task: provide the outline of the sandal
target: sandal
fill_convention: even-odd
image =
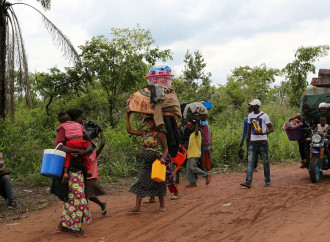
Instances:
[[[161,212],[166,212],[166,208],[159,208],[158,212],[163,213]]]
[[[76,231],[75,230],[75,235],[80,238],[86,238],[87,236],[81,228],[80,230]]]
[[[206,184],[207,186],[210,182],[213,176],[212,174],[208,174],[206,180]]]
[[[63,226],[61,221],[58,226],[58,229],[56,233],[58,234],[65,233],[70,233],[74,231],[68,228]]]
[[[101,206],[101,211],[102,216],[103,216],[107,215],[106,202],[103,202],[102,204],[103,206]],[[102,208],[103,207],[103,210]]]
[[[59,234],[64,234],[71,233],[74,232],[70,229],[65,227],[59,227],[56,233]]]
[[[135,208],[132,209],[128,212],[133,215],[139,214],[142,212],[135,210]]]
[[[152,198],[149,199],[143,202],[146,203],[156,203],[156,200],[154,199],[150,199]]]
[[[170,200],[176,200],[180,199],[180,197],[175,195],[173,195]]]

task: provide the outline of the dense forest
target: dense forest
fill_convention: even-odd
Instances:
[[[6,79],[6,87],[1,89],[1,95],[5,97],[0,104],[5,106],[0,124],[1,141],[0,150],[4,155],[6,166],[12,170],[12,175],[16,181],[30,181],[34,183],[49,183],[48,179],[39,174],[44,149],[53,148],[58,124],[57,113],[72,108],[78,108],[84,110],[87,120],[96,121],[105,131],[106,145],[99,162],[99,169],[102,179],[111,180],[126,176],[132,176],[139,170],[139,163],[134,156],[139,152],[137,145],[127,133],[125,127],[125,111],[126,101],[130,94],[147,85],[146,75],[150,67],[157,63],[164,63],[172,58],[171,50],[160,50],[150,30],[142,29],[138,25],[134,28],[113,28],[109,39],[104,36],[95,36],[79,48],[79,57],[73,66],[61,70],[56,67],[50,68],[48,72],[28,73],[28,81],[22,81],[22,72],[11,70],[12,75]],[[275,130],[269,137],[269,156],[272,163],[298,160],[298,148],[296,142],[289,141],[282,127],[287,118],[299,113],[300,99],[308,84],[307,75],[316,72],[314,63],[328,54],[329,46],[298,47],[291,61],[279,69],[269,67],[264,63],[257,66],[241,66],[233,68],[226,81],[212,79],[212,73],[206,73],[206,62],[199,50],[192,52],[187,49],[184,61],[184,69],[180,76],[175,76],[172,85],[176,92],[180,102],[211,101],[213,106],[209,113],[209,121],[213,134],[212,170],[225,172],[231,169],[240,169],[246,166],[246,162],[237,157],[244,119],[247,114],[247,103],[256,97],[263,103],[261,110],[269,115]],[[139,115],[135,115],[135,128],[142,126],[137,121]]]

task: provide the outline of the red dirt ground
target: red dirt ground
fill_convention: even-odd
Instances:
[[[102,197],[108,204],[109,215],[102,217],[98,206],[90,202],[93,221],[89,224],[82,226],[88,237],[84,241],[330,241],[330,218],[329,214],[330,204],[330,172],[325,174],[320,182],[316,184],[311,183],[306,169],[300,169],[298,164],[282,166],[271,166],[271,173],[272,183],[271,187],[264,187],[262,167],[254,175],[254,183],[251,189],[242,188],[239,184],[245,180],[245,172],[216,175],[208,186],[204,185],[204,180],[200,180],[197,188],[183,188],[187,183],[185,179],[179,186],[181,196],[181,200],[170,200],[170,194],[165,198],[167,211],[163,213],[157,213],[158,204],[142,204],[142,214],[131,215],[127,212],[134,205],[135,197],[124,190]],[[79,240],[72,234],[55,234],[60,215],[62,202],[58,201],[40,210],[31,212],[24,218],[0,224],[1,241],[74,241]]]

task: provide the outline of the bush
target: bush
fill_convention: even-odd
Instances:
[[[0,142],[0,150],[4,155],[6,166],[12,170],[12,174],[16,181],[29,181],[33,183],[49,183],[50,179],[44,177],[39,174],[42,160],[43,150],[53,148],[56,135],[56,128],[58,125],[56,114],[50,117],[46,117],[42,108],[36,107],[32,109],[18,108],[15,118],[16,122],[4,121],[0,121],[0,134],[2,138]],[[222,113],[214,115],[210,118],[210,126],[213,132],[213,141],[212,168],[223,171],[245,167],[246,163],[238,158],[239,143],[240,143],[243,125],[243,121],[247,114],[244,108],[239,109],[227,108]],[[141,161],[136,159],[136,154],[140,152],[138,145],[130,139],[125,126],[125,119],[123,116],[115,128],[109,127],[103,127],[106,141],[106,145],[99,158],[99,172],[101,177],[124,177],[136,175],[140,169]],[[298,159],[298,145],[294,142],[289,141],[282,127],[287,118],[293,116],[298,110],[269,104],[262,107],[262,111],[265,111],[269,115],[274,127],[274,132],[269,135],[269,157],[271,162],[276,164],[285,161]],[[134,123],[134,117],[131,125],[138,128],[139,124]]]
[[[243,166],[245,166],[244,161],[241,161],[238,157],[239,144],[241,140],[244,120],[247,114],[242,110],[236,109],[238,110],[226,110],[222,113],[217,115],[214,119],[215,121],[211,128],[213,132],[213,146],[212,161],[213,167],[217,167],[224,168],[228,167],[232,169]],[[268,114],[274,128],[274,132],[269,135],[269,158],[271,163],[278,163],[289,160],[297,159],[299,154],[296,142],[289,141],[284,130],[282,128],[287,119],[299,111],[293,108],[283,107],[269,104],[262,107],[261,110]]]

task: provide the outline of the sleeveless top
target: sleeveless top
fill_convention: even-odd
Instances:
[[[325,124],[324,128],[323,126],[322,128],[321,124],[317,124],[317,131],[322,132],[325,134],[329,126],[328,124]]]
[[[152,132],[148,130],[146,130],[146,132],[142,139],[141,145],[145,148],[154,149],[158,151],[159,149],[160,140],[157,136],[158,132],[154,131]]]

